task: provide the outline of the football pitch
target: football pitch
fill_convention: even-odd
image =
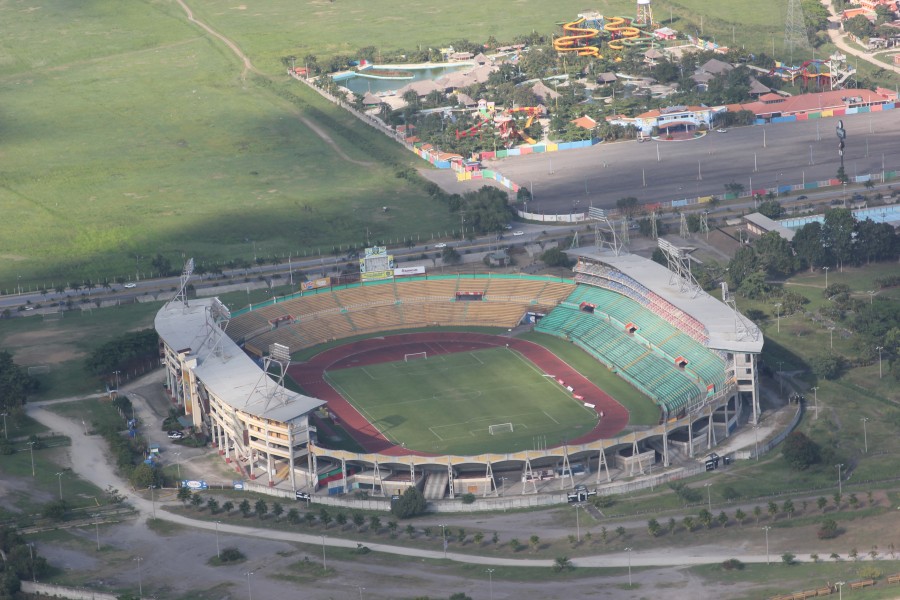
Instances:
[[[469,455],[490,452],[501,453],[556,446],[590,431],[598,423],[596,414],[518,353],[504,347],[449,354],[410,358],[409,362],[400,361],[328,371],[325,379],[391,442],[424,452]]]

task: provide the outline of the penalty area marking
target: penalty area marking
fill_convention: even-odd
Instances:
[[[546,414],[547,418],[548,418],[556,424],[559,425],[561,424],[554,418],[545,411],[542,411],[545,416]]]

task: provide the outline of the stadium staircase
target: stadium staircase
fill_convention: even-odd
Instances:
[[[446,494],[449,481],[449,475],[445,472],[429,472],[425,482],[423,494],[426,500],[439,500],[444,498]]]

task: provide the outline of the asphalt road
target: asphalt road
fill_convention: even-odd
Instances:
[[[723,195],[724,185],[732,181],[742,184],[747,190],[765,188],[827,179],[835,176],[839,163],[835,129],[839,119],[829,118],[802,122],[735,128],[723,134],[714,132],[693,141],[603,143],[590,148],[553,153],[536,154],[493,161],[486,164],[519,184],[533,189],[534,199],[528,203],[529,210],[550,213],[568,213],[573,209],[582,210],[589,205],[606,208],[613,207],[619,198],[634,196],[644,203],[711,195]],[[844,160],[847,176],[881,171],[883,163],[887,170],[900,170],[900,117],[895,110],[843,117],[847,136]]]

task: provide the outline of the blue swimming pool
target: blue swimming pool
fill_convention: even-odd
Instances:
[[[900,205],[890,205],[857,209],[852,211],[853,216],[858,220],[863,220],[870,219],[877,223],[892,223],[900,221]],[[811,222],[824,222],[824,215],[818,214],[779,220],[780,224],[791,229],[797,229]]]
[[[427,79],[435,79],[452,72],[473,67],[472,63],[435,63],[427,65],[372,65],[357,71],[349,71],[335,74],[331,77],[340,85],[349,89],[355,94],[390,92],[394,91],[412,82]],[[403,76],[393,77],[367,74],[371,71],[380,71],[403,72]]]

